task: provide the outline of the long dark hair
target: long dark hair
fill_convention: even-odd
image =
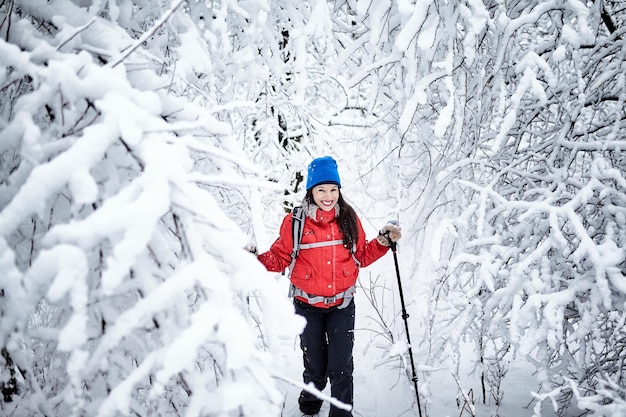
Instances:
[[[358,233],[357,214],[353,208],[344,198],[340,189],[339,192],[339,196],[337,204],[339,206],[338,209],[337,221],[341,232],[343,236],[343,242],[345,247],[351,250],[358,240]],[[312,193],[312,188],[306,191],[305,199],[310,205],[315,206],[315,204]]]

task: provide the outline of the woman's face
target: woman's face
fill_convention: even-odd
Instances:
[[[316,205],[321,209],[325,211],[329,211],[333,209],[337,203],[339,198],[339,187],[334,184],[320,184],[312,188],[312,193],[313,199]]]

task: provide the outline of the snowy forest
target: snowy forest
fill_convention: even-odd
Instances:
[[[286,276],[267,272],[246,249],[252,244],[263,250],[273,242],[283,216],[302,199],[307,164],[315,157],[331,155],[338,161],[345,196],[355,206],[371,239],[388,219],[398,220],[404,233],[398,251],[419,390],[413,393],[406,341],[390,254],[376,268],[362,269],[356,298],[362,316],[355,360],[362,373],[360,397],[390,397],[364,412],[357,394],[354,417],[445,416],[626,416],[626,161],[620,151],[626,146],[626,3],[622,0],[0,0],[0,414],[8,416],[211,416],[298,417],[289,402],[299,390],[301,366],[296,340],[303,325],[286,293]],[[529,399],[519,414],[506,406],[517,396]],[[509,383],[512,372],[524,368],[524,380]]]

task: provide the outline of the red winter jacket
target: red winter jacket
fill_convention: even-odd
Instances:
[[[330,297],[343,292],[355,284],[358,276],[359,269],[349,249],[339,245],[326,246],[300,250],[292,271],[290,278],[293,284],[311,296],[319,296]],[[305,244],[310,243],[343,239],[338,223],[335,210],[324,211],[316,207],[314,220],[309,213],[305,218],[301,243]],[[283,220],[279,233],[279,237],[272,245],[268,251],[258,256],[259,261],[270,271],[280,272],[285,270],[291,263],[291,255],[293,246],[292,229],[292,215],[288,213]],[[384,255],[389,248],[379,243],[377,239],[367,242],[363,228],[357,217],[358,229],[358,239],[354,255],[360,263],[360,267],[366,267]],[[340,304],[343,300],[339,300],[329,305],[322,303],[315,304],[316,307],[329,307]]]

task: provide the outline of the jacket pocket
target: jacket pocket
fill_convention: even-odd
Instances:
[[[313,271],[309,268],[305,266],[298,265],[298,263],[296,263],[290,277],[294,285],[298,286],[298,282],[308,281],[308,280],[312,279],[313,275]]]
[[[343,266],[339,286],[347,288],[355,284],[358,274],[358,268],[354,265],[350,265],[346,266]]]

